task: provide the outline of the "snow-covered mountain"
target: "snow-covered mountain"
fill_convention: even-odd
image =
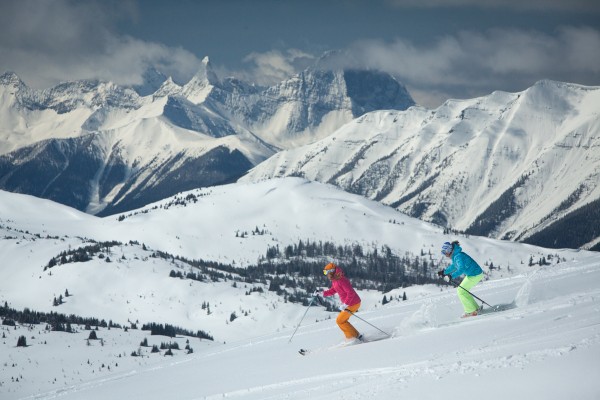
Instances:
[[[273,87],[261,88],[233,78],[219,79],[206,57],[196,75],[183,86],[153,70],[147,71],[145,84],[129,89],[108,82],[84,81],[65,83],[43,91],[30,90],[14,73],[0,76],[0,188],[54,200],[92,214],[108,215],[138,208],[182,191],[236,181],[254,167],[245,179],[251,181],[284,176],[297,176],[328,183],[390,205],[414,217],[467,233],[526,242],[545,246],[597,249],[600,245],[600,155],[599,88],[543,80],[520,93],[495,92],[482,98],[449,101],[433,111],[415,106],[406,89],[391,76],[374,71],[326,70],[313,67]]]
[[[53,332],[44,323],[2,325],[0,347],[5,360],[0,366],[0,392],[2,399],[35,398],[165,398],[177,391],[177,398],[363,398],[375,392],[380,398],[391,398],[401,390],[419,396],[443,397],[449,387],[468,383],[495,399],[506,398],[517,384],[549,399],[563,398],[565,393],[581,398],[593,398],[599,391],[594,376],[598,373],[598,253],[565,249],[549,250],[529,245],[472,236],[445,235],[441,228],[407,216],[385,205],[328,185],[297,178],[284,178],[255,183],[239,183],[189,191],[122,215],[99,218],[47,200],[0,190],[0,251],[5,257],[0,269],[0,307],[100,318],[118,325],[97,329],[98,340],[88,340],[90,330],[73,323],[74,333]],[[458,317],[461,311],[454,288],[434,285],[398,287],[384,293],[392,301],[382,305],[382,291],[358,290],[363,302],[359,317],[393,336],[389,339],[340,349],[342,336],[334,322],[335,314],[322,307],[311,308],[291,344],[289,339],[306,310],[305,304],[289,301],[285,297],[303,289],[290,287],[289,280],[302,271],[268,274],[255,281],[240,276],[266,254],[267,248],[319,241],[383,250],[386,245],[394,255],[440,263],[439,243],[458,237],[465,250],[483,265],[487,278],[476,287],[476,294],[505,311],[462,321]],[[147,322],[180,326],[193,332],[201,329],[214,337],[214,342],[193,337],[151,335],[139,328]],[[214,262],[201,279],[190,279],[185,273],[203,271],[189,260]],[[375,328],[354,317],[353,322],[368,338],[382,338]],[[149,349],[164,342],[180,344],[173,357]],[[328,286],[318,267],[311,276],[316,287]],[[299,346],[314,350],[306,358],[297,354]],[[26,338],[28,347],[14,347],[21,336]],[[64,294],[64,303],[54,307],[53,299]],[[271,287],[278,278],[284,295]],[[573,377],[582,384],[562,386]],[[544,266],[528,263],[543,258],[547,261]],[[171,276],[173,271],[184,272],[184,277]],[[227,272],[209,278],[209,272]],[[194,353],[182,350],[189,343]],[[140,345],[145,338],[150,348]],[[305,253],[303,263],[312,258]]]
[[[45,91],[34,91],[28,88],[13,74],[4,74],[0,80],[0,114],[2,123],[0,129],[0,186],[5,189],[51,199],[91,213],[132,209],[184,190],[234,181],[252,166],[274,153],[271,148],[252,135],[243,133],[216,138],[207,134],[176,125],[164,116],[173,102],[171,97],[140,97],[135,91],[107,83],[86,81],[67,83]]]
[[[313,180],[334,184],[344,189],[390,205],[412,216],[450,228],[473,234],[529,242],[551,247],[598,247],[600,237],[600,88],[549,81],[542,81],[520,93],[495,92],[488,96],[467,100],[450,100],[435,110],[413,107],[405,111],[378,111],[367,114],[347,124],[323,140],[301,147],[280,152],[253,169],[243,180],[254,181],[284,176],[301,176]]]
[[[320,139],[355,117],[382,107],[404,109],[414,104],[404,87],[388,75],[370,71],[339,71],[329,72],[312,69],[271,88],[259,88],[232,78],[219,80],[206,57],[198,73],[182,87],[153,69],[145,74],[146,82],[134,88],[121,87],[110,82],[88,81],[68,82],[46,90],[31,90],[13,72],[0,76],[0,188],[54,200],[87,212],[108,214],[133,209],[188,189],[232,182],[279,149]]]

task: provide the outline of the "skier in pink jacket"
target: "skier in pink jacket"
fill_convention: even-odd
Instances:
[[[352,314],[359,310],[361,303],[361,299],[353,288],[349,280],[344,274],[343,270],[338,266],[332,263],[328,263],[324,269],[324,274],[328,277],[331,282],[331,288],[321,293],[325,297],[331,296],[337,293],[344,304],[344,308],[337,317],[336,322],[340,328],[344,333],[347,340],[351,340],[355,339],[362,340],[362,335],[348,321]]]

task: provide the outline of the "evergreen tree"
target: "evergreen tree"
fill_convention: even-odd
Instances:
[[[27,347],[26,337],[25,336],[21,336],[18,338],[17,347]]]

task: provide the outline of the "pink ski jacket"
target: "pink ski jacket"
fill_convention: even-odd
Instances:
[[[332,284],[331,288],[323,292],[323,296],[326,297],[334,295],[336,293],[339,295],[340,299],[345,305],[350,306],[357,304],[361,302],[361,300],[359,296],[353,288],[348,278],[344,274],[343,270],[338,266],[336,266],[336,271],[333,278],[331,282]]]

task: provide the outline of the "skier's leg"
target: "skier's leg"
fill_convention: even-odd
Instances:
[[[352,314],[349,312],[343,310],[337,315],[336,322],[340,328],[344,333],[345,337],[348,339],[354,338],[359,336],[358,331],[348,321]],[[360,307],[360,303],[356,304],[357,305],[350,306],[346,308],[353,313],[357,311]]]
[[[466,276],[463,280],[460,285],[457,289],[457,293],[462,304],[466,314],[476,311],[479,307],[477,303],[473,297],[466,291],[470,291],[483,277],[483,274],[475,276]]]

